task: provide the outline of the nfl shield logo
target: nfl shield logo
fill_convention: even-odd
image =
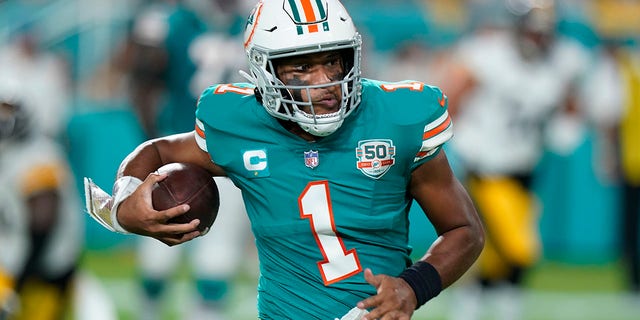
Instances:
[[[305,165],[310,168],[313,169],[318,166],[319,162],[319,158],[318,151],[315,151],[312,150],[304,152],[304,157]]]

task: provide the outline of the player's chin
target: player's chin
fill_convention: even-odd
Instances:
[[[329,114],[334,113],[338,111],[340,106],[338,101],[335,99],[323,99],[325,100],[321,100],[313,102],[313,104],[314,110],[316,115]]]

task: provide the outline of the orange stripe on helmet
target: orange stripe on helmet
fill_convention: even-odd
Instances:
[[[301,3],[302,4],[306,20],[309,21],[315,21],[317,20],[311,2],[311,0],[302,0]],[[318,25],[316,24],[312,24],[314,25],[309,25],[309,32],[318,32]]]
[[[254,35],[254,33],[258,24],[258,21],[260,17],[263,4],[263,0],[262,2],[261,0],[256,9],[253,25],[250,34],[244,44],[244,47],[247,48],[252,39]]]

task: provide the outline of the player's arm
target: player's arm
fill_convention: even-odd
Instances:
[[[413,172],[410,191],[435,228],[438,238],[433,244],[421,260],[429,263],[435,267],[441,277],[443,289],[448,287],[458,279],[468,270],[478,257],[484,245],[484,233],[481,220],[467,192],[457,178],[453,174],[444,151],[440,151],[438,155],[431,160],[424,163]]]
[[[195,164],[207,169],[215,176],[225,175],[223,170],[212,162],[208,153],[202,150],[197,144],[195,137],[195,131],[185,133],[177,134],[147,141],[140,145],[124,159],[119,168],[117,178],[124,176],[133,176],[143,180],[151,173],[165,164],[176,162],[186,162]]]
[[[166,174],[159,174],[155,173],[157,169],[166,164],[174,162],[185,162],[198,165],[210,171],[212,175],[217,176],[225,175],[224,171],[218,166],[212,163],[207,152],[202,150],[196,141],[196,135],[195,131],[163,137],[147,141],[140,145],[124,159],[119,168],[113,190],[113,197],[101,189],[90,179],[85,177],[85,200],[87,212],[98,222],[109,230],[124,233],[134,233],[155,238],[169,245],[179,244],[190,240],[200,235],[196,228],[200,221],[196,219],[188,223],[181,224],[167,223],[171,219],[186,212],[190,209],[186,204],[158,212],[153,209],[151,198],[152,189],[154,184],[166,178]]]
[[[176,162],[186,162],[195,164],[207,169],[214,175],[224,175],[224,171],[219,167],[211,162],[209,155],[197,145],[194,131],[151,140],[144,143],[137,148],[122,161],[116,178],[133,177],[144,181],[125,199],[118,206],[116,214],[117,221],[122,228],[130,232],[153,237],[169,245],[174,245],[188,241],[200,235],[196,228],[199,222],[197,219],[189,223],[181,224],[167,223],[167,221],[188,211],[188,204],[161,211],[154,211],[151,200],[151,194],[153,185],[167,176],[156,174],[156,170],[165,164]]]
[[[438,294],[443,289],[451,285],[467,271],[478,257],[484,245],[484,233],[480,219],[466,191],[453,174],[443,150],[433,158],[421,165],[413,171],[410,186],[410,192],[426,214],[438,234],[438,238],[422,258],[397,278],[384,275],[373,275],[369,269],[365,270],[365,279],[377,288],[378,294],[362,301],[358,304],[358,308],[374,308],[365,319],[377,319],[389,315],[410,317],[414,310]]]

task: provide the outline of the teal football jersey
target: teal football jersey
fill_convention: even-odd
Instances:
[[[315,142],[308,142],[289,132],[259,104],[254,95],[254,86],[247,84],[217,85],[206,90],[200,98],[197,111],[197,138],[199,145],[209,153],[213,162],[222,167],[242,192],[255,237],[260,261],[260,276],[258,286],[258,311],[260,319],[339,319],[359,301],[376,293],[376,289],[364,280],[363,270],[370,267],[375,274],[399,275],[410,263],[411,248],[408,244],[408,213],[412,199],[407,191],[412,170],[435,155],[452,134],[451,123],[446,107],[446,98],[439,89],[419,82],[388,83],[364,79],[362,102],[336,132]]]

